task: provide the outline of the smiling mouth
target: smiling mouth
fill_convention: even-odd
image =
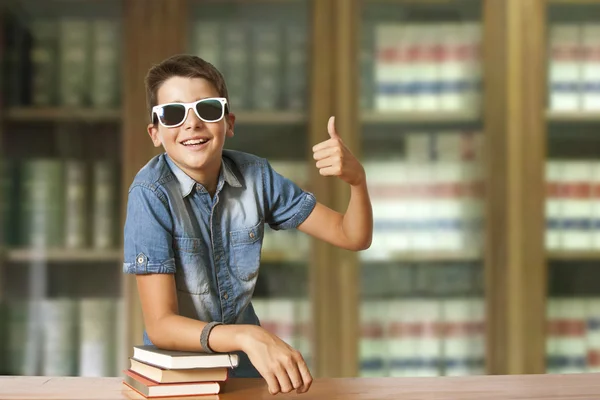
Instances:
[[[192,140],[188,140],[181,142],[181,144],[188,147],[199,146],[200,146],[208,142],[210,140],[208,139],[190,139]]]

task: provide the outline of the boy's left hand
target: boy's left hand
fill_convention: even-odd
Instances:
[[[349,184],[354,186],[365,182],[365,172],[363,167],[345,145],[335,129],[335,117],[331,116],[328,122],[328,131],[330,139],[313,146],[313,156],[316,161],[316,167],[319,168],[319,173],[324,176],[337,176]]]

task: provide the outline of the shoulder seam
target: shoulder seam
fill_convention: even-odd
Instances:
[[[139,187],[147,190],[154,194],[164,205],[168,207],[168,201],[166,197],[162,191],[158,190],[159,186],[153,183],[143,182],[137,182],[133,184],[132,184],[129,190],[130,194],[134,188]]]

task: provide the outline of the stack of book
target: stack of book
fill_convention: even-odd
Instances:
[[[123,383],[128,387],[147,398],[177,397],[186,396],[215,395],[220,392],[222,383],[228,378],[229,369],[237,367],[240,361],[236,354],[211,354],[195,352],[172,351],[160,349],[154,346],[134,346],[134,352],[130,360],[130,368],[124,371],[124,378]]]

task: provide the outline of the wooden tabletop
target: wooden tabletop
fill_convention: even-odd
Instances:
[[[308,393],[300,395],[293,393],[273,396],[268,393],[267,387],[262,379],[232,379],[225,384],[221,394],[217,396],[198,396],[198,400],[220,399],[224,400],[247,399],[255,400],[264,399],[293,398],[303,399],[383,400],[390,399],[399,400],[483,400],[502,399],[539,400],[600,399],[600,374],[570,374],[568,375],[525,375],[421,378],[354,378],[316,379]],[[123,385],[121,378],[90,378],[68,377],[53,378],[43,377],[12,377],[0,376],[0,399],[5,400],[133,400],[141,400],[146,399]]]

